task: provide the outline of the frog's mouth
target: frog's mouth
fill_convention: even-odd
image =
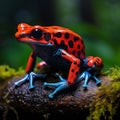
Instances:
[[[18,37],[16,37],[18,41],[19,41],[23,43],[33,45],[46,46],[53,46],[53,44],[51,44],[51,43],[46,41],[43,39],[38,39],[40,40],[32,38],[29,34],[22,34]]]

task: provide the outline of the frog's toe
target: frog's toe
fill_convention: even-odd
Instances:
[[[93,80],[94,79],[96,83],[96,85],[100,85],[101,84],[101,80],[99,80],[96,76],[92,76]]]
[[[33,86],[32,84],[30,87],[29,85],[29,90],[31,90],[35,88],[34,84]]]
[[[82,87],[86,89],[88,88],[88,85],[87,84],[83,84]]]
[[[51,99],[54,99],[54,95],[52,93],[47,96]]]
[[[45,88],[47,86],[47,82],[44,82],[43,85]]]
[[[88,87],[88,83],[91,76],[89,72],[85,71],[86,72],[83,72],[82,76],[84,80],[84,82],[82,86],[83,88],[87,88]]]
[[[100,80],[96,82],[96,85],[101,85],[101,81]]]
[[[14,83],[15,87],[17,87],[21,85],[17,82]]]
[[[66,78],[65,80],[59,73],[56,73],[55,76],[58,77],[61,82],[66,82]]]

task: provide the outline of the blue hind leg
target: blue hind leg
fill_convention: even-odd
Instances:
[[[68,88],[70,86],[66,83],[68,82],[64,82],[50,83],[44,82],[44,86],[52,86],[57,88],[50,94],[47,96],[51,99],[53,99],[56,94],[63,90]]]
[[[82,73],[78,78],[76,82],[77,83],[83,80],[84,78],[84,82],[82,86],[85,88],[89,87],[88,86],[88,83],[89,79],[91,76],[89,72],[86,71]]]
[[[60,82],[52,83],[44,82],[43,86],[44,84],[44,87],[48,86],[57,87],[65,83],[66,82]]]
[[[52,99],[54,98],[56,94],[65,89],[69,88],[69,84],[68,86],[67,82],[64,82],[64,83],[58,86],[53,92],[48,95],[49,98]]]
[[[62,78],[62,76],[60,76],[57,72],[56,76],[59,77],[60,82],[52,83],[44,82],[44,85],[45,87],[48,86],[56,87],[56,89],[50,94],[47,96],[51,99],[53,99],[56,94],[61,91],[68,88],[69,86],[67,83],[66,79]]]
[[[82,85],[85,89],[86,88],[88,87],[88,83],[89,79],[91,76],[88,72],[84,72],[85,76],[84,84]]]
[[[63,77],[62,79],[62,75],[61,77],[57,72],[56,75],[58,77],[59,77],[60,82],[52,83],[44,82],[44,86],[47,87],[45,86],[50,86],[57,87],[65,83],[66,81]]]
[[[88,83],[90,78],[94,79],[97,85],[101,83],[101,79],[100,81],[95,75],[91,75],[89,72],[85,71],[78,77],[78,78],[76,82],[77,83],[83,80],[84,80],[84,82],[82,86],[85,88],[89,87],[88,86]]]
[[[98,85],[101,83],[101,79],[100,81],[96,76],[92,76],[92,77],[95,81],[97,86]]]

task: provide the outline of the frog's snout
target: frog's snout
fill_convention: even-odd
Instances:
[[[20,23],[17,28],[19,30],[17,31],[22,31],[27,29],[31,26],[25,23]]]
[[[30,25],[29,25],[25,23],[20,23],[17,28],[19,30],[15,33],[15,37],[18,38],[19,38],[21,33],[25,33],[25,30],[26,32],[29,27],[30,29]]]

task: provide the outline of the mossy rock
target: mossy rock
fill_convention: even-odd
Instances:
[[[88,85],[89,85],[88,89],[86,91],[82,86],[83,82],[80,83],[68,90],[64,91],[58,95],[55,99],[51,100],[48,98],[48,94],[52,92],[54,88],[44,88],[43,86],[43,82],[45,81],[49,81],[50,78],[56,79],[52,76],[46,78],[48,79],[43,80],[43,79],[34,81],[35,89],[31,90],[29,90],[28,85],[29,87],[29,83],[27,82],[18,87],[14,87],[14,82],[18,80],[23,77],[16,78],[15,76],[12,80],[9,80],[9,82],[3,90],[1,96],[1,103],[3,103],[9,106],[14,109],[17,114],[19,119],[21,120],[26,119],[32,120],[33,119],[37,120],[42,119],[49,119],[47,120],[56,119],[67,119],[71,120],[76,119],[86,120],[86,119],[90,120],[113,119],[120,119],[119,111],[120,109],[120,78],[119,73],[116,78],[112,77],[116,74],[113,72],[120,72],[120,68],[118,67],[114,67],[116,68],[113,68],[108,72],[104,75],[99,76],[99,77],[102,81],[102,82],[101,86],[96,86],[95,82],[92,80],[90,80]]]
[[[119,115],[120,107],[120,67],[116,66],[114,67],[109,69],[106,73],[109,79],[108,80],[109,84],[102,84],[102,85],[99,89],[96,94],[95,99],[92,103],[90,109],[90,117],[89,115],[88,120],[98,120],[102,119],[111,120],[119,120],[120,118],[120,113]]]
[[[25,72],[22,68],[18,68],[18,70],[16,70],[13,68],[7,65],[0,65],[0,81],[5,80],[6,80],[15,76],[20,76],[24,74],[25,74]]]
[[[29,116],[36,114],[35,117],[38,116],[38,119],[40,116],[44,116],[43,117],[47,115],[49,116],[49,119],[57,119],[68,118],[70,117],[71,119],[80,118],[84,120],[89,115],[89,111],[91,103],[94,101],[94,97],[98,88],[93,80],[89,81],[89,86],[87,90],[85,90],[82,86],[83,83],[82,82],[70,89],[62,92],[63,93],[58,94],[55,99],[51,100],[48,98],[48,94],[52,92],[54,90],[51,88],[44,88],[43,85],[44,80],[36,80],[34,81],[35,89],[31,90],[29,90],[28,85],[29,87],[29,83],[27,82],[18,87],[14,87],[14,82],[18,80],[18,79],[15,78],[11,80],[10,81],[5,88],[2,93],[2,98],[3,102],[4,102],[15,109],[17,112],[22,110],[22,114],[27,115],[24,113],[30,113]],[[106,82],[105,77],[100,77],[100,79],[104,79],[104,83]],[[20,114],[21,114],[21,112],[18,113]]]

